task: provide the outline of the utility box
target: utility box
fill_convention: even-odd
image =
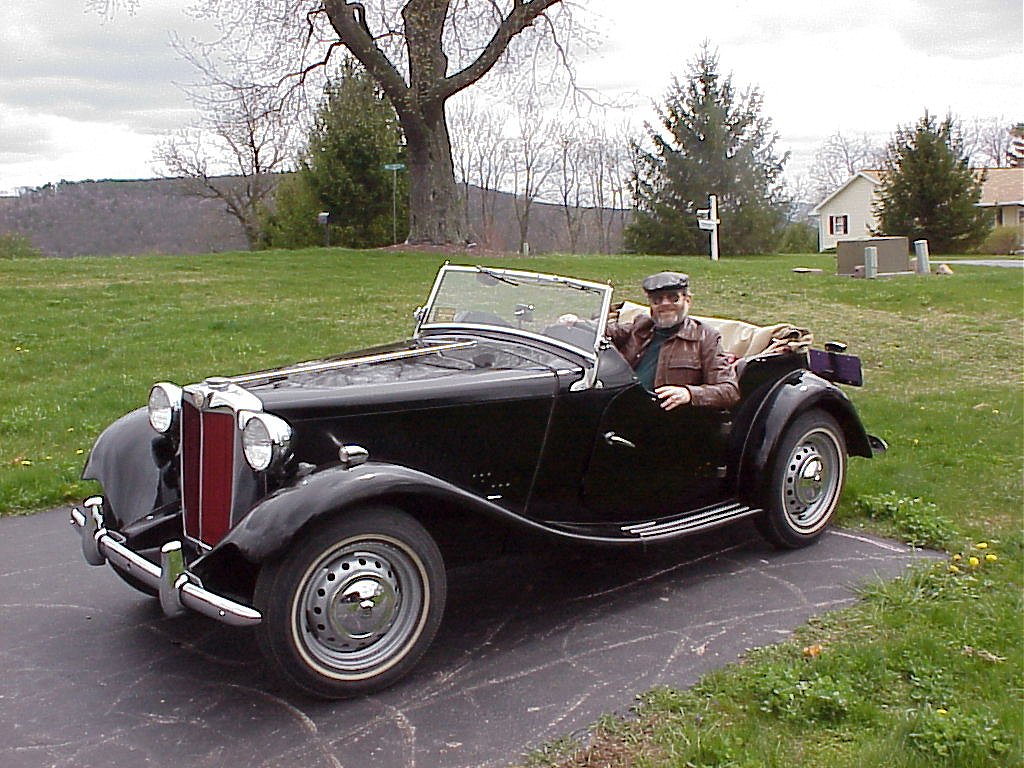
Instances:
[[[876,237],[854,240],[840,241],[837,245],[837,275],[853,276],[859,267],[863,268],[865,264],[864,250],[868,247],[877,248],[877,270],[878,274],[910,272],[909,242],[907,237]]]

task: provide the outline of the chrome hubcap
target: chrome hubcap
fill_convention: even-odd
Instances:
[[[308,625],[313,635],[321,642],[332,648],[357,650],[371,644],[384,635],[393,624],[398,613],[401,601],[399,584],[389,563],[381,557],[368,552],[357,551],[335,560],[320,569],[310,586],[306,608]]]
[[[358,679],[388,666],[402,656],[419,632],[427,600],[423,570],[417,557],[396,543],[363,539],[343,544],[324,555],[308,572],[296,604],[295,627],[304,655],[325,674],[338,678]]]
[[[801,531],[811,532],[827,522],[836,502],[841,481],[841,458],[834,438],[828,431],[818,430],[807,434],[794,449],[786,466],[782,491],[784,508],[793,525]]]

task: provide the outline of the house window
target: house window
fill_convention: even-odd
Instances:
[[[849,233],[848,226],[848,215],[843,215],[839,216],[829,216],[829,233],[833,235],[846,235]]]

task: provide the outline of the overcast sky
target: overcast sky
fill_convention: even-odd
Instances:
[[[830,133],[871,134],[881,143],[900,124],[913,123],[927,109],[939,114],[1024,120],[1024,17],[1021,0],[789,0],[769,4],[758,0],[577,0],[596,14],[595,22],[605,41],[598,53],[578,65],[581,84],[630,101],[636,122],[652,117],[651,102],[662,97],[673,75],[682,77],[704,39],[718,49],[722,68],[739,86],[757,85],[764,94],[764,114],[772,118],[783,150],[792,150],[788,173],[805,173],[816,148]],[[0,6],[0,193],[66,179],[143,178],[155,176],[152,155],[155,141],[190,120],[189,104],[175,83],[189,82],[192,73],[169,46],[170,34],[204,36],[204,29],[182,12],[188,0],[141,0],[137,12],[108,19],[85,10],[86,0],[5,0]]]

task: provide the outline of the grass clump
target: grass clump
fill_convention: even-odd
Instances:
[[[937,505],[917,497],[902,496],[895,491],[889,491],[883,494],[867,494],[858,498],[855,503],[855,508],[872,520],[882,524],[887,532],[914,547],[944,548],[954,540],[958,533],[952,521],[940,513]]]

